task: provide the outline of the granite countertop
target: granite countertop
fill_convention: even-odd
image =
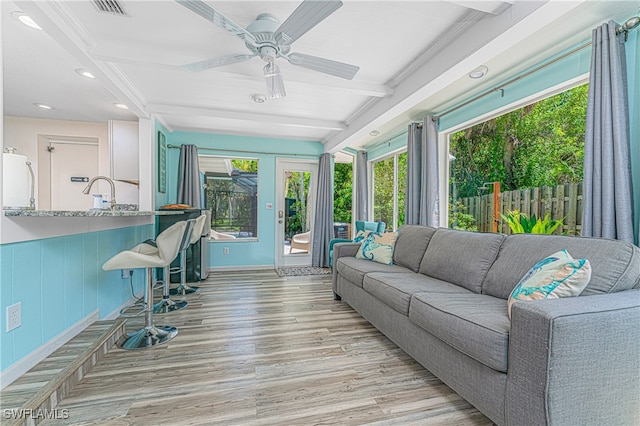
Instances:
[[[111,211],[113,210],[97,210],[75,211],[33,210],[4,210],[4,215],[10,217],[120,217],[143,216],[150,216],[169,215],[184,214],[183,210],[142,211],[122,210]]]

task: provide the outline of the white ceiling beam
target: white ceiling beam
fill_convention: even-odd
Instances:
[[[312,73],[309,78],[305,79],[287,77],[285,80],[286,84],[316,87],[328,91],[372,97],[385,97],[393,94],[393,89],[385,84],[353,80],[345,80],[334,78],[330,80],[314,78]],[[99,61],[116,64],[139,66],[143,67],[161,69],[183,73],[190,73],[177,65],[147,61],[109,54],[111,49],[102,47],[90,49],[90,54],[95,61]],[[261,76],[227,72],[217,69],[209,69],[198,73],[204,73],[218,79],[258,82],[263,83],[265,78]],[[185,58],[184,63],[189,62]]]
[[[450,2],[469,9],[473,9],[481,12],[488,13],[493,15],[497,15],[501,13],[512,4],[514,0],[508,1],[502,1],[494,0],[489,1],[467,0],[450,0]]]
[[[549,2],[545,1],[527,2],[515,2],[507,13],[482,20],[451,43],[448,48],[440,52],[397,85],[393,96],[376,100],[367,108],[348,120],[349,128],[332,136],[325,141],[325,151],[334,153],[348,146],[355,145],[366,137],[372,129],[381,127],[395,118],[410,110],[413,106],[426,99],[453,83],[478,65],[502,53],[537,31],[547,23],[552,21],[576,8],[585,0],[571,2]]]
[[[334,130],[344,131],[347,127],[345,123],[339,121],[327,120],[299,117],[286,116],[271,114],[250,113],[246,112],[223,109],[180,106],[161,104],[150,104],[145,107],[148,114],[162,114],[183,115],[207,117],[220,118],[242,121],[253,123],[260,122],[275,124],[291,127]]]

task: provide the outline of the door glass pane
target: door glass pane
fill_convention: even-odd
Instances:
[[[307,171],[286,170],[284,178],[285,209],[284,220],[285,255],[294,254],[309,254],[311,243],[310,233],[311,229],[311,209],[309,195],[309,189],[311,173]]]
[[[374,221],[381,221],[386,223],[388,227],[392,227],[393,221],[394,193],[394,158],[392,157],[377,162],[373,164],[374,185],[373,197],[374,211]]]

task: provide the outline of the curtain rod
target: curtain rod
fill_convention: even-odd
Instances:
[[[198,151],[204,150],[220,152],[225,153],[234,153],[249,154],[253,156],[260,154],[267,155],[277,155],[296,156],[312,158],[315,158],[316,156],[312,154],[281,153],[269,152],[248,151],[244,150],[233,150],[212,148],[202,147],[198,147]],[[181,149],[182,145],[176,145],[168,144],[167,148]]]
[[[488,95],[498,91],[504,91],[504,88],[538,71],[580,51],[590,46],[593,42],[589,41],[562,55],[549,61],[496,87],[478,95],[450,109],[438,114],[432,115],[432,120],[435,122],[442,117],[466,106]],[[636,28],[640,25],[640,17],[634,17],[629,19],[615,30],[617,35],[624,33],[626,43],[628,36],[628,32]],[[395,138],[402,136],[408,133],[408,129],[401,133],[377,143],[368,148],[370,150],[391,142]],[[422,123],[416,123],[418,127],[422,127]]]
[[[551,65],[586,48],[590,46],[593,43],[588,42],[570,51],[539,66],[532,69],[527,72],[509,80],[506,82],[474,97],[462,103],[439,114],[435,114],[432,119],[435,121],[442,117],[460,109],[478,100],[498,91],[502,92],[502,96],[504,96],[504,88],[526,77]]]
[[[557,62],[582,50],[592,45],[591,40],[566,53],[545,63],[500,85],[464,102],[463,103],[441,113],[433,115],[433,121],[436,121],[440,118],[472,103],[488,95],[498,91],[502,91],[502,96],[504,96],[504,88],[528,76]],[[628,40],[628,32],[640,26],[640,17],[633,17],[629,19],[622,25],[616,28],[616,35],[625,34],[625,42]]]

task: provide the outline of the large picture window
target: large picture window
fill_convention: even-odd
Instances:
[[[450,181],[449,227],[484,232],[512,233],[514,223],[524,224],[524,232],[539,232],[544,229],[559,234],[580,235],[582,210],[582,186],[586,113],[588,86],[581,85],[449,135],[450,153]],[[534,219],[539,223],[550,225],[533,228],[527,225]],[[516,231],[523,232],[517,225]]]
[[[205,208],[211,211],[212,239],[236,239],[257,238],[258,234],[257,224],[258,171],[258,161],[254,159],[229,158],[201,155],[199,158],[201,169],[205,170],[204,177]]]
[[[373,220],[385,222],[388,229],[396,230],[400,225],[404,224],[405,214],[406,168],[407,153],[404,151],[392,155],[383,159],[373,162],[372,168]]]

